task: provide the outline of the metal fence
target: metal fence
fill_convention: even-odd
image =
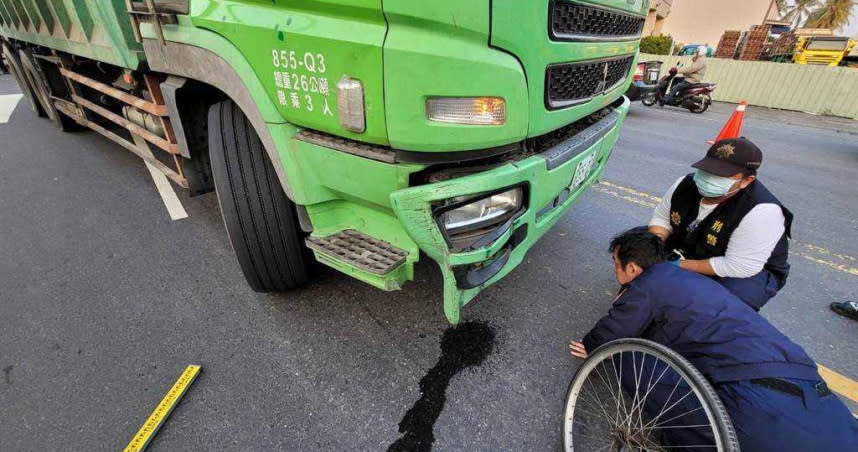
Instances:
[[[832,67],[756,61],[742,61],[709,57],[704,81],[717,83],[717,87],[713,93],[713,100],[736,103],[744,99],[751,105],[858,119],[858,69],[845,67]],[[657,60],[663,62],[662,73],[681,62],[686,66],[690,61],[690,57],[641,54],[639,61]]]

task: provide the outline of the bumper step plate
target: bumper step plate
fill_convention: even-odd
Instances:
[[[308,237],[305,242],[309,248],[341,262],[373,274],[381,276],[388,274],[405,262],[408,252],[396,247],[385,241],[379,240],[355,230],[348,229],[326,237]]]

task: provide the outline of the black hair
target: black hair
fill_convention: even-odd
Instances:
[[[667,253],[665,245],[658,236],[648,231],[647,227],[639,226],[628,230],[612,238],[609,248],[609,252],[614,253],[615,250],[620,263],[624,268],[629,262],[634,262],[644,270],[653,265],[667,260]]]

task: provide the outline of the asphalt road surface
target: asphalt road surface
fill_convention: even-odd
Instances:
[[[441,311],[441,280],[434,265],[424,260],[403,292],[386,293],[324,268],[306,289],[282,295],[257,295],[246,286],[229,246],[213,193],[193,199],[178,191],[189,218],[172,222],[143,162],[93,131],[65,135],[31,112],[23,99],[6,124],[0,124],[0,370],[0,450],[117,450],[123,448],[188,363],[202,364],[203,372],[151,445],[151,450],[384,450],[400,436],[397,423],[419,397],[418,382],[440,357],[439,340],[447,326]],[[489,322],[497,337],[491,353],[481,365],[462,370],[450,380],[445,405],[434,427],[435,450],[550,450],[560,448],[562,398],[578,362],[568,355],[567,341],[580,338],[607,309],[617,289],[606,247],[612,234],[647,221],[655,199],[704,152],[732,109],[724,105],[702,115],[635,104],[603,180],[530,253],[527,262],[464,309],[464,319]],[[834,131],[823,119],[750,110],[743,131],[765,151],[761,178],[796,214],[790,283],[762,312],[823,365],[858,380],[858,323],[833,315],[827,304],[858,297],[858,190],[858,135]],[[18,92],[9,76],[0,77],[0,95]]]

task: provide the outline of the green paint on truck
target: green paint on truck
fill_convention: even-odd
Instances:
[[[496,0],[415,2],[411,0],[153,0],[160,20],[154,22],[145,2],[136,0],[0,0],[0,30],[5,46],[37,55],[48,80],[56,64],[68,70],[86,71],[86,61],[112,66],[100,82],[152,101],[152,93],[129,81],[145,76],[207,96],[167,95],[168,118],[180,144],[183,169],[207,167],[206,145],[189,138],[205,121],[206,107],[225,100],[235,103],[260,141],[284,198],[306,232],[323,243],[342,244],[343,231],[357,231],[373,241],[347,244],[340,252],[314,246],[316,260],[383,290],[397,290],[413,277],[413,267],[422,253],[437,262],[444,279],[443,310],[450,323],[460,322],[462,306],[517,267],[533,244],[568,211],[584,191],[598,179],[614,147],[630,103],[622,95],[630,81],[647,4],[641,0]],[[77,98],[47,83],[60,112],[85,111]],[[232,228],[230,237],[247,276],[237,239]],[[251,249],[266,253],[262,238]],[[373,266],[392,255],[405,258]],[[94,123],[85,115],[75,119],[85,125]],[[77,83],[65,79],[71,92]]]

